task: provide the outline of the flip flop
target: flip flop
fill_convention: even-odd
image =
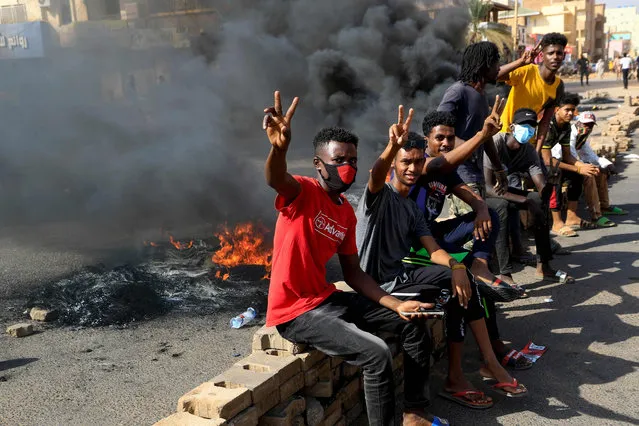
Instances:
[[[608,210],[604,211],[602,211],[603,216],[627,215],[629,212],[625,210],[615,206],[611,206]]]
[[[443,398],[457,403],[461,405],[469,408],[482,410],[490,408],[494,405],[492,401],[485,403],[478,403],[470,398],[475,395],[480,397],[484,402],[486,399],[484,392],[472,389],[455,392],[449,392],[443,389],[438,395]]]
[[[478,288],[483,295],[495,301],[502,302],[509,302],[518,299],[522,294],[521,290],[514,287],[504,282],[498,278],[495,278],[492,282],[488,283],[479,278],[475,277],[475,282]]]
[[[506,353],[502,355],[498,355],[498,358],[502,358],[501,365],[504,367],[510,368],[514,370],[525,370],[529,369],[533,367],[534,363],[525,357],[522,352],[512,349]]]
[[[561,284],[567,283],[571,284],[575,282],[575,279],[567,274],[566,272],[561,270],[557,270],[554,275],[542,274],[544,275],[535,274],[535,277],[542,280],[546,282],[560,283]]]
[[[579,225],[567,225],[567,228],[568,227],[574,231],[579,230],[588,230],[595,229],[598,227],[595,223],[588,221],[582,219]]]
[[[508,397],[514,398],[518,398],[527,396],[528,390],[523,386],[518,383],[517,379],[513,378],[513,380],[511,383],[503,382],[497,383],[491,386],[494,391]],[[523,392],[515,393],[505,390],[506,387],[525,390]]]
[[[564,226],[557,231],[552,230],[551,228],[550,233],[550,234],[555,236],[572,237],[576,237],[579,235],[572,228],[568,226]]]
[[[433,420],[431,422],[432,426],[446,426],[450,425],[449,421],[446,419],[441,418],[436,416],[433,416]]]
[[[597,227],[602,228],[609,228],[617,226],[617,224],[606,217],[605,216],[601,216],[595,223]]]

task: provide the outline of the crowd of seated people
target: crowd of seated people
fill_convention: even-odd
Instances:
[[[613,163],[596,155],[587,143],[597,118],[589,112],[576,115],[580,97],[565,92],[562,80],[556,75],[563,61],[567,38],[559,33],[546,34],[538,46],[515,61],[501,66],[498,48],[490,42],[473,43],[464,50],[459,80],[447,89],[437,109],[422,118],[422,134],[410,130],[415,111],[399,106],[397,121],[389,125],[387,146],[372,165],[363,166],[370,174],[355,211],[343,195],[352,185],[358,170],[358,136],[343,128],[324,128],[313,138],[315,177],[289,175],[286,159],[294,128],[292,120],[299,101],[296,97],[285,112],[279,92],[275,92],[274,105],[264,110],[263,127],[272,146],[265,164],[265,180],[277,193],[274,207],[278,210],[266,323],[290,341],[306,344],[362,368],[367,415],[370,425],[393,425],[397,418],[391,354],[385,342],[374,334],[379,331],[397,333],[405,359],[402,423],[406,425],[445,425],[449,421],[429,413],[430,393],[429,377],[431,342],[424,320],[444,313],[448,353],[448,374],[439,396],[472,409],[489,409],[494,399],[468,382],[462,368],[463,348],[468,327],[475,338],[483,361],[479,372],[491,385],[491,390],[511,398],[526,398],[529,390],[513,376],[513,372],[533,367],[532,362],[501,339],[494,302],[509,302],[528,295],[513,277],[513,264],[526,256],[520,240],[522,212],[527,212],[525,224],[534,237],[537,279],[569,284],[574,279],[554,265],[552,236],[574,236],[579,229],[616,226],[608,216],[628,213],[609,203],[607,177],[615,172]],[[326,279],[326,263],[337,254],[344,279],[355,292],[342,292]],[[488,101],[484,87],[499,81],[511,86],[508,98]],[[578,216],[577,203],[584,192],[589,219]],[[444,211],[448,198],[452,217]]]

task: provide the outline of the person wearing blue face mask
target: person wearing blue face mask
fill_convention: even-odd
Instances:
[[[489,207],[496,211],[499,217],[500,225],[499,233],[495,244],[500,271],[500,279],[515,286],[512,275],[513,269],[510,256],[509,243],[509,236],[516,231],[509,228],[510,222],[509,217],[517,217],[520,210],[528,210],[530,224],[534,233],[537,255],[537,275],[554,275],[558,272],[553,270],[549,263],[552,258],[550,241],[549,224],[547,220],[547,204],[542,199],[541,195],[548,191],[545,178],[540,159],[534,147],[529,143],[535,135],[537,128],[537,115],[533,109],[522,108],[516,111],[508,133],[501,132],[494,136],[493,141],[503,164],[509,176],[518,173],[529,174],[538,192],[527,192],[511,184],[505,194],[499,195],[494,189],[496,180],[492,162],[485,156],[484,161],[484,172],[486,183],[487,197],[486,201]]]

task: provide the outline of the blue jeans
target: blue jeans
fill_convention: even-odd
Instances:
[[[322,304],[286,323],[277,326],[279,333],[286,339],[296,343],[308,344],[327,355],[341,357],[347,362],[362,368],[364,379],[364,391],[369,424],[379,426],[393,425],[395,421],[395,391],[392,368],[392,355],[386,343],[371,332],[386,331],[399,335],[404,357],[404,409],[423,409],[429,405],[429,380],[430,356],[432,351],[430,335],[425,325],[417,321],[413,322],[402,321],[396,313],[354,293],[337,292],[328,297]]]
[[[431,233],[441,247],[448,252],[459,252],[464,250],[462,246],[473,238],[474,222],[476,215],[475,211],[462,216],[438,222],[434,221],[431,225]],[[486,241],[474,240],[472,252],[471,250],[472,257],[487,260],[489,259],[494,248],[497,236],[499,232],[499,218],[495,210],[489,209],[489,213],[491,217],[492,229]]]

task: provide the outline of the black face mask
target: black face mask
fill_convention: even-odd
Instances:
[[[328,178],[323,177],[320,169],[318,169],[320,176],[325,183],[330,192],[342,193],[348,190],[355,181],[357,170],[357,168],[349,164],[336,165],[328,164],[321,160],[320,158],[316,157],[325,167],[328,174]]]

